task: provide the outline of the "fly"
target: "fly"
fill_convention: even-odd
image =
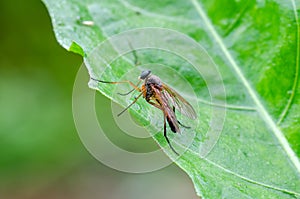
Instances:
[[[196,119],[197,115],[191,104],[189,103],[180,95],[174,90],[162,82],[158,76],[152,75],[150,70],[144,70],[139,77],[139,81],[137,85],[129,81],[112,82],[99,80],[94,78],[90,78],[93,80],[102,83],[118,84],[123,83],[128,83],[134,88],[128,92],[123,94],[119,93],[121,95],[127,95],[136,90],[140,93],[134,100],[131,104],[126,107],[123,111],[118,114],[119,117],[122,114],[128,109],[142,96],[148,103],[162,111],[164,116],[164,136],[167,142],[171,149],[175,154],[179,155],[176,151],[171,144],[167,135],[166,122],[168,124],[172,132],[176,133],[180,133],[179,125],[185,128],[191,128],[182,124],[176,117],[175,111],[176,109],[184,115],[192,119]],[[142,80],[143,82],[142,87],[137,87]]]

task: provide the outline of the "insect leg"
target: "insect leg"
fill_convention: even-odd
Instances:
[[[185,128],[186,128],[190,129],[191,127],[190,126],[186,126],[182,124],[179,120],[177,120],[178,124]]]
[[[91,77],[92,80],[102,83],[116,84],[127,83],[131,85],[134,89],[135,90],[139,91],[140,93],[141,91],[141,89],[136,85],[130,81],[128,80],[118,82],[114,82],[99,80]]]
[[[123,96],[125,96],[131,93],[136,90],[134,87],[133,89],[126,93],[116,93]]]
[[[174,153],[179,156],[179,152],[178,154],[172,146],[167,136],[166,121],[166,115],[162,107],[159,105],[153,102],[149,101],[147,101],[148,103],[163,111],[164,115],[164,136],[169,146]]]
[[[187,129],[191,128],[191,127],[184,125],[178,120],[177,119],[178,124],[185,128],[189,128]],[[173,111],[175,115],[175,107],[173,105]]]
[[[147,101],[148,103],[159,109],[163,111],[162,107],[159,105],[151,101]]]
[[[131,93],[137,89],[135,88],[133,88],[133,89],[126,93],[116,93],[123,96],[125,96]],[[141,80],[139,80],[140,81],[136,84],[136,88],[141,82]]]
[[[140,93],[131,104],[127,106],[124,110],[120,112],[117,116],[120,116],[122,114],[135,103],[137,102],[135,101],[137,101],[139,97],[141,97],[143,93]]]
[[[172,146],[167,136],[166,123],[166,116],[164,113],[164,136],[169,146],[174,153],[179,156],[179,152],[178,154]]]

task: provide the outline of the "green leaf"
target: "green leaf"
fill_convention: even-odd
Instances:
[[[179,150],[184,143],[184,137],[195,133],[195,138],[185,153],[178,159],[168,147],[162,134],[155,134],[154,138],[165,151],[192,179],[198,195],[204,198],[300,198],[300,166],[298,157],[300,156],[300,89],[299,78],[300,50],[299,3],[293,0],[246,1],[220,0],[194,0],[158,1],[126,0],[115,1],[109,0],[70,0],[60,1],[44,0],[50,14],[57,39],[64,48],[88,57],[94,53],[92,50],[102,41],[114,35],[134,28],[153,27],[169,28],[183,33],[192,38],[205,49],[212,60],[209,64],[215,63],[223,80],[226,96],[217,93],[211,97],[209,87],[214,85],[220,88],[213,75],[204,80],[189,63],[175,55],[164,51],[146,50],[136,51],[139,63],[160,63],[170,66],[173,70],[163,67],[153,67],[154,72],[165,82],[197,105],[198,119],[192,132],[186,130],[180,135],[169,135],[173,138],[182,137],[173,146]],[[104,80],[117,81],[128,76],[127,72],[135,68],[127,59],[133,60],[132,52],[127,55],[113,62],[109,68],[97,68],[97,63],[85,58],[90,74]],[[218,118],[218,111],[226,114],[219,139],[208,154],[202,155],[200,150],[211,137],[207,130],[212,129],[218,131],[217,124],[210,124],[212,116]],[[131,108],[132,115],[143,125],[148,125],[152,109],[144,100],[140,99],[137,105]],[[113,95],[111,91],[117,85],[103,84],[92,85],[113,100],[125,106],[129,103],[128,99]],[[183,92],[186,87],[182,85],[190,85],[195,95]],[[148,128],[154,133],[156,126],[152,123]],[[172,73],[181,75],[183,80],[174,78]],[[184,123],[191,123],[183,117]],[[185,44],[177,43],[179,48]],[[118,44],[112,47],[118,48]]]

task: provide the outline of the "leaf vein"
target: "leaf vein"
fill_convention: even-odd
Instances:
[[[278,125],[283,121],[287,114],[295,97],[296,90],[298,82],[299,77],[299,73],[300,51],[300,27],[297,13],[296,4],[294,0],[291,0],[291,4],[292,3],[295,16],[296,24],[297,28],[296,41],[296,49],[297,47],[296,54],[296,66],[295,77],[292,88],[292,91],[287,104],[280,115],[278,121],[277,120],[277,125]]]
[[[281,188],[274,186],[263,183],[246,177],[230,170],[225,168],[220,165],[213,162],[206,158],[204,158],[208,163],[226,172],[242,179],[251,183],[255,184],[268,188],[283,192],[300,196],[300,193],[295,192],[287,189]]]
[[[228,169],[212,161],[207,158],[200,158],[202,159],[207,162],[207,163],[212,165],[227,173],[237,177],[250,183],[256,184],[260,186],[261,186],[278,191],[284,192],[285,193],[292,194],[298,196],[300,196],[300,193],[287,189],[283,188],[257,181],[242,175]],[[189,148],[187,148],[187,151],[191,153],[193,155],[197,157],[199,157],[199,154],[198,154]],[[177,145],[180,147],[185,148],[183,145],[175,141],[176,145]],[[172,154],[174,153],[172,152],[171,152]],[[195,168],[197,167],[195,166],[194,166]],[[192,164],[191,162],[190,164]]]
[[[250,3],[250,1],[248,0],[245,4],[241,11],[240,11],[235,19],[231,25],[229,25],[229,26],[225,32],[224,36],[227,36],[234,28],[245,13]]]

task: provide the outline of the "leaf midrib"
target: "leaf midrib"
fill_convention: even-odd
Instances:
[[[281,131],[272,119],[270,115],[260,101],[259,98],[256,93],[253,89],[250,84],[246,79],[242,72],[227,49],[221,38],[213,26],[208,17],[204,11],[199,3],[195,0],[191,0],[191,2],[194,6],[199,15],[202,19],[203,20],[203,24],[206,25],[212,36],[220,47],[225,56],[228,60],[237,76],[243,84],[257,107],[257,110],[261,117],[265,122],[272,130],[281,145],[283,149],[286,153],[288,157],[293,164],[297,170],[300,175],[300,163],[298,158],[294,152],[291,148],[288,142],[285,137]]]

